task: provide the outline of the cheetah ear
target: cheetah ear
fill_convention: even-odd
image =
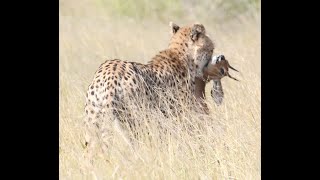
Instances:
[[[217,105],[221,105],[222,102],[224,97],[224,94],[221,82],[221,79],[217,80],[214,80],[213,82],[213,86],[211,90],[211,95],[214,101]]]
[[[170,22],[169,25],[171,29],[171,34],[173,35],[181,28],[179,26],[172,22]]]
[[[191,30],[191,34],[190,35],[192,40],[195,41],[197,40],[200,34],[205,34],[205,29],[203,25],[201,24],[194,24]]]

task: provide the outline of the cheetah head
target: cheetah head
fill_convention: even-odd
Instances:
[[[206,34],[205,27],[201,24],[195,24],[188,26],[180,27],[174,23],[170,22],[171,32],[172,36],[170,42],[169,47],[175,48],[179,48],[179,46],[187,49],[185,50],[187,56],[192,58],[195,64],[196,70],[196,76],[198,77],[202,77],[203,75],[203,68],[208,64],[211,59],[213,53],[214,47],[214,45],[212,41]]]

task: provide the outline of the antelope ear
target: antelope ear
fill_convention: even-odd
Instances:
[[[195,41],[198,39],[200,34],[205,34],[205,29],[203,25],[201,24],[194,24],[191,30],[191,34],[190,35],[192,40]]]
[[[221,105],[222,102],[224,97],[223,89],[222,87],[221,80],[213,80],[213,86],[211,91],[211,95],[214,101],[217,105]]]
[[[169,30],[171,30],[171,34],[173,35],[181,28],[179,26],[172,22],[170,22],[169,25],[171,29]]]

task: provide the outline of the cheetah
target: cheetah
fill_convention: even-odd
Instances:
[[[144,99],[146,103],[137,103],[137,105],[146,104],[154,108],[159,108],[162,112],[168,109],[162,109],[164,102],[170,102],[170,109],[178,111],[181,103],[189,104],[191,109],[196,109],[193,105],[195,101],[195,84],[196,77],[203,78],[203,69],[211,60],[214,49],[214,43],[206,34],[205,26],[197,23],[181,27],[174,23],[170,22],[171,37],[167,49],[161,51],[154,56],[149,62],[145,64],[117,59],[108,60],[101,64],[94,76],[93,80],[89,86],[86,95],[85,111],[86,115],[85,124],[90,126],[92,125],[99,129],[105,116],[113,116],[117,123],[125,122],[123,117],[130,118],[130,108],[126,106],[128,100],[135,100]],[[170,97],[161,96],[161,93],[169,92],[174,95]],[[134,125],[134,122],[129,123]]]
[[[172,35],[168,48],[155,55],[147,64],[125,61],[117,59],[104,61],[96,72],[93,80],[88,89],[86,97],[85,111],[89,121],[93,123],[97,123],[95,119],[99,118],[104,115],[107,108],[111,108],[116,116],[119,110],[125,110],[121,102],[125,97],[146,96],[153,102],[157,102],[157,95],[154,93],[155,89],[164,89],[174,87],[178,87],[180,91],[176,93],[187,100],[191,100],[191,96],[195,88],[195,77],[202,77],[204,67],[211,59],[214,48],[213,42],[206,34],[203,24],[194,24],[190,26],[180,27],[174,23],[170,23]]]

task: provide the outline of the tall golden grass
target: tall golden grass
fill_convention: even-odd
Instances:
[[[59,55],[59,175],[60,179],[242,179],[261,179],[260,155],[261,137],[261,104],[260,21],[260,12],[254,8],[227,20],[213,18],[216,12],[201,11],[201,6],[193,10],[188,1],[179,1],[176,9],[168,11],[168,17],[164,14],[147,16],[143,13],[138,14],[137,10],[125,15],[110,10],[119,8],[115,1],[81,0],[74,0],[64,1],[60,0]],[[210,96],[211,82],[206,87],[208,104],[211,111],[210,115],[200,115],[193,112],[184,112],[178,117],[164,118],[160,113],[146,109],[139,110],[134,114],[144,125],[139,131],[141,136],[140,140],[135,141],[133,146],[126,143],[118,132],[111,133],[108,140],[110,145],[105,153],[96,153],[90,160],[85,156],[84,139],[84,115],[85,93],[94,73],[100,64],[108,59],[116,58],[144,63],[151,59],[157,52],[166,48],[170,39],[169,20],[181,26],[195,22],[203,23],[207,32],[216,45],[215,53],[222,53],[240,73],[230,72],[241,81],[237,82],[227,78],[222,79],[225,96],[222,106],[216,106]],[[208,9],[219,9],[216,5],[204,0],[204,5]],[[143,4],[144,11],[149,12],[145,6],[157,7],[147,1],[138,1]],[[158,129],[158,122],[171,133],[164,133],[162,129]],[[170,5],[161,5],[164,10],[170,9]],[[219,11],[219,16],[224,17],[223,11]],[[106,120],[105,127],[111,124]],[[202,15],[196,16],[200,11]]]

